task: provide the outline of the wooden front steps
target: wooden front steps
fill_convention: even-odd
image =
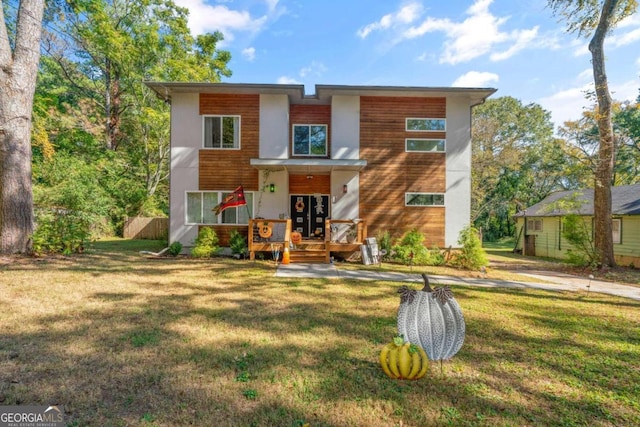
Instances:
[[[321,240],[303,240],[302,242],[294,246],[294,248],[290,250],[290,263],[325,263],[326,261],[327,250],[325,241]]]

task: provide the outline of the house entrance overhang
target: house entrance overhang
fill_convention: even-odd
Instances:
[[[294,174],[328,174],[334,171],[359,171],[367,166],[367,160],[335,159],[251,159],[249,164],[259,170],[269,170],[273,171],[284,170]]]

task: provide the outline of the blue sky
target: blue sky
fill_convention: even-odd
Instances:
[[[593,85],[588,39],[566,32],[566,24],[548,8],[546,0],[453,0],[449,1],[421,0],[176,0],[177,4],[190,10],[190,26],[194,34],[219,30],[226,36],[220,47],[230,51],[233,76],[222,81],[238,83],[289,83],[304,84],[307,93],[313,93],[316,84],[464,87],[493,87],[499,90],[493,97],[512,96],[526,103],[535,102],[552,112],[552,120],[557,125],[579,117],[583,108],[591,104],[584,95]],[[605,47],[607,74],[614,99],[634,101],[640,90],[640,12],[620,23],[608,37]]]

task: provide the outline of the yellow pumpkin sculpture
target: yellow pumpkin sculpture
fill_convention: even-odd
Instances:
[[[429,363],[428,358],[423,349],[416,345],[408,342],[404,342],[403,336],[396,336],[393,341],[385,346],[380,353],[380,363],[383,370],[387,376],[393,379],[405,379],[416,380],[422,378],[427,372]]]

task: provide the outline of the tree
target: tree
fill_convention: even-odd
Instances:
[[[217,43],[224,39],[220,32],[192,37],[187,25],[188,10],[177,6],[170,0],[72,0],[50,6],[50,13],[60,31],[47,33],[46,53],[56,60],[67,80],[89,99],[93,100],[103,111],[105,145],[108,149],[117,150],[128,139],[122,128],[129,117],[128,113],[140,109],[139,98],[143,80],[154,79],[177,81],[219,81],[222,75],[229,76],[230,72],[226,65],[230,58],[229,52],[216,49]]]
[[[549,0],[549,4],[555,12],[559,12],[567,19],[569,32],[577,31],[579,35],[592,36],[588,46],[592,56],[592,64],[598,109],[597,120],[599,135],[599,145],[594,182],[594,246],[598,257],[597,261],[602,267],[614,266],[611,207],[611,188],[613,176],[614,156],[614,140],[612,124],[612,102],[605,67],[604,42],[607,34],[619,21],[635,12],[637,5],[637,0]]]
[[[0,253],[22,253],[31,251],[31,236],[33,232],[33,200],[31,178],[31,126],[32,110],[40,53],[41,27],[44,10],[44,0],[21,0],[18,7],[14,34],[9,30],[5,17],[5,4],[0,0],[2,11],[0,15]]]
[[[640,181],[640,131],[640,111],[636,104],[613,102],[612,107],[613,132],[614,138],[614,164],[612,180],[612,185],[629,185]],[[570,142],[565,151],[566,155],[581,165],[584,177],[588,177],[588,184],[586,179],[582,188],[590,187],[597,170],[598,161],[599,133],[597,121],[597,106],[595,109],[583,112],[582,116],[579,120],[565,122],[563,126],[559,128],[559,134]]]
[[[550,119],[550,113],[536,104],[523,105],[519,100],[511,97],[502,97],[489,100],[473,110],[472,124],[472,221],[477,228],[482,228],[484,238],[490,242],[506,236],[513,236],[515,227],[512,217],[521,209],[529,205],[536,203],[553,191],[569,187],[573,184],[564,173],[569,168],[563,153],[564,141],[553,138],[553,125]]]
[[[143,84],[143,80],[198,81],[218,81],[232,72],[226,67],[231,55],[226,51],[217,49],[217,44],[224,38],[220,32],[192,37],[187,24],[189,10],[176,6],[172,0],[51,0],[48,4],[42,62],[36,95],[36,123],[46,131],[33,141],[36,162],[50,162],[51,154],[79,156],[97,170],[100,183],[113,202],[109,214],[117,230],[125,215],[163,215],[168,205],[169,107]],[[44,188],[37,193],[36,205],[52,199]],[[37,186],[49,187],[49,191],[54,191],[45,176],[35,176]],[[47,167],[34,168],[35,174],[44,171]]]

